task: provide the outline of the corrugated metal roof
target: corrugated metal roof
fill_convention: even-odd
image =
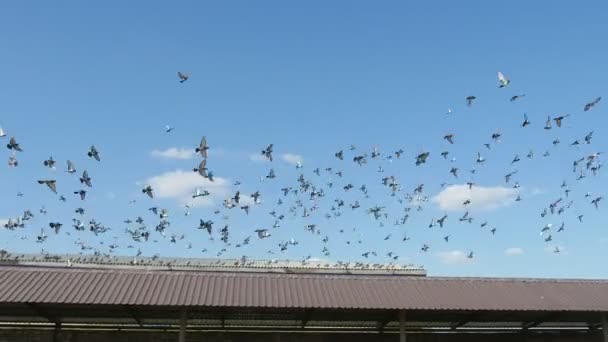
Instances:
[[[445,278],[393,276],[301,274],[279,274],[178,271],[148,271],[144,270],[57,268],[14,266],[1,266],[0,271],[0,303],[79,304],[222,307],[276,308],[377,309],[436,310],[490,310],[569,311],[608,311],[608,281],[459,278]]]

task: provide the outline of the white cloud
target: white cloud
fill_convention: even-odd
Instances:
[[[260,153],[253,153],[249,155],[249,159],[254,162],[263,162],[267,161],[267,158]]]
[[[177,148],[173,147],[167,149],[163,151],[159,150],[153,150],[150,154],[154,157],[165,159],[173,159],[184,160],[193,159],[195,154],[194,150],[190,148]]]
[[[522,255],[524,254],[524,250],[522,248],[518,247],[510,247],[512,248],[508,248],[503,252],[508,256],[513,256]]]
[[[447,264],[449,265],[465,263],[471,262],[471,260],[473,260],[468,258],[466,253],[462,251],[458,250],[455,250],[451,251],[446,251],[437,253],[437,257],[438,257],[441,263]]]
[[[281,159],[287,163],[295,166],[296,164],[297,166],[298,162],[303,163],[303,158],[301,155],[290,153],[286,153],[281,155]]]
[[[188,203],[197,206],[206,206],[213,205],[215,200],[222,200],[230,196],[230,188],[229,183],[225,178],[215,177],[213,183],[195,172],[190,171],[174,170],[176,171],[167,172],[160,175],[148,178],[144,183],[151,185],[154,191],[155,198],[161,198],[175,199],[182,205]],[[210,192],[210,196],[194,199],[191,197],[197,187]]]
[[[432,201],[438,205],[441,210],[450,211],[456,211],[470,209],[490,210],[510,205],[514,203],[518,193],[518,189],[508,188],[500,186],[492,187],[473,186],[470,190],[468,185],[463,184],[461,185],[451,185],[432,198]],[[470,200],[471,202],[466,208],[462,205],[465,200]]]

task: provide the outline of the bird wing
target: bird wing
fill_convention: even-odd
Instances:
[[[46,181],[47,186],[55,193],[57,193],[56,186],[56,181]]]
[[[198,171],[201,176],[206,177],[207,177],[206,166],[206,161],[204,158],[199,165],[199,169]]]
[[[498,78],[501,83],[505,83],[506,81],[506,79],[503,74],[499,71],[497,75],[498,75]]]

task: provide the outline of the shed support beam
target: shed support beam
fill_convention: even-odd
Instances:
[[[186,335],[187,317],[187,313],[186,309],[182,309],[180,315],[180,326],[179,331],[178,342],[185,342],[186,340]]]
[[[454,330],[463,326],[469,322],[473,321],[473,320],[477,319],[478,314],[474,313],[470,314],[469,314],[459,321],[453,323],[450,327],[451,330]]]
[[[125,310],[134,321],[138,324],[140,328],[143,328],[143,323],[141,319],[140,319],[138,315],[133,308],[127,305],[126,305],[124,306],[123,306]]]
[[[406,335],[405,328],[406,318],[406,314],[405,310],[400,310],[398,316],[399,314],[399,330],[400,342],[406,342]]]
[[[378,322],[377,327],[378,330],[380,334],[382,334],[386,325],[395,319],[394,315],[395,315],[394,311],[391,311],[384,319]]]
[[[55,328],[53,332],[52,342],[60,342],[60,338],[61,324],[60,322],[56,322],[55,324]]]
[[[602,315],[602,328],[603,338],[604,342],[608,342],[608,314],[604,313]]]
[[[529,328],[533,328],[545,322],[549,322],[549,321],[557,319],[559,316],[559,314],[551,313],[553,314],[548,314],[534,321],[526,322],[522,324],[522,330],[528,330]]]
[[[304,316],[301,323],[301,329],[304,329],[309,321],[312,315],[312,309],[308,309],[304,314]]]

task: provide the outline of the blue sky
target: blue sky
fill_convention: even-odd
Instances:
[[[491,3],[487,2],[317,1],[290,3],[282,1],[165,2],[111,1],[93,5],[77,1],[0,3],[0,29],[3,35],[0,59],[0,124],[7,133],[2,146],[14,135],[23,147],[18,168],[0,167],[0,221],[16,217],[29,207],[36,216],[24,229],[0,232],[0,248],[24,252],[77,253],[76,239],[104,251],[112,242],[119,245],[114,254],[132,256],[139,247],[145,255],[213,257],[224,247],[216,233],[225,223],[230,225],[232,245],[222,257],[300,259],[308,255],[329,260],[388,262],[388,251],[400,255],[399,262],[425,266],[432,275],[568,277],[608,277],[608,269],[598,266],[598,260],[608,257],[605,202],[597,211],[589,201],[608,192],[605,172],[577,181],[571,161],[606,149],[606,106],[602,102],[586,113],[583,105],[606,92],[606,3],[594,0],[582,6],[567,1]],[[311,218],[291,217],[288,209],[296,197],[285,197],[283,206],[275,205],[283,186],[294,186],[301,172],[327,194]],[[432,199],[441,194],[440,183],[463,184],[472,179],[480,188],[471,207],[472,224],[457,222],[464,210],[447,210]],[[423,182],[429,201],[402,226],[392,225],[408,203],[398,203],[380,183],[381,177],[395,175],[406,194]],[[238,188],[245,194],[261,191],[263,204],[254,205],[249,216],[236,209],[214,214],[216,207]],[[190,155],[204,134],[210,143],[209,166],[218,178],[213,185],[192,176],[199,159]],[[157,243],[138,244],[130,240],[122,220],[144,217]],[[84,222],[94,218],[113,229],[101,237],[69,228],[78,206],[85,208]],[[84,203],[71,193],[81,188],[76,175],[65,174],[65,159],[73,159],[79,172],[87,168],[95,185]],[[187,235],[174,245],[153,230],[158,220],[147,209],[153,206],[169,209],[171,224],[167,234]],[[209,185],[215,205],[199,203],[186,218],[182,204],[196,185]],[[362,168],[352,162],[353,153],[370,153],[375,145],[384,156],[403,147],[402,160],[370,162]],[[323,218],[338,197],[348,204],[359,198],[363,207],[353,212],[347,206],[338,219]],[[563,215],[540,216],[542,210],[559,197],[574,203]],[[35,181],[39,179],[57,179],[58,189],[69,200],[64,203]],[[383,228],[364,209],[383,204],[389,217]],[[263,162],[250,158],[272,142],[275,147],[275,162]],[[570,113],[562,128],[543,129],[547,115],[554,117]],[[197,228],[199,219],[215,221],[214,242]],[[142,186],[151,183],[157,186],[157,199],[151,200],[141,195]],[[573,148],[567,145],[594,130],[592,143]],[[99,164],[85,156],[91,143],[99,148],[102,160]],[[317,167],[343,170],[344,178],[311,172]],[[186,149],[182,159],[160,157],[156,152]],[[300,243],[279,254],[277,243],[293,238]],[[542,227],[553,223],[552,241],[547,243],[539,234]],[[301,170],[280,157],[291,153],[304,162]],[[272,209],[287,216],[279,228],[273,229]],[[431,151],[427,165],[414,166],[416,154]],[[444,229],[426,227],[446,213],[449,217]],[[499,90],[496,72],[501,71],[513,82]],[[66,225],[59,236],[47,229],[52,220]],[[43,226],[50,237],[44,245],[33,242]],[[272,237],[258,241],[254,229],[272,229]],[[49,155],[59,162],[54,172],[41,164]],[[305,224],[317,224],[322,233],[317,237],[304,230]],[[275,180],[259,182],[271,167],[278,173]],[[189,72],[192,78],[180,85],[175,72]],[[365,200],[356,189],[366,183],[371,197]],[[482,167],[474,165],[478,151],[488,160]],[[453,164],[439,156],[444,149],[457,159]],[[233,245],[252,235],[251,245],[237,248]],[[504,174],[518,170],[510,184],[504,183]],[[374,249],[379,255],[365,260],[360,254]],[[560,186],[565,179],[571,191],[568,200]],[[478,97],[470,109],[464,102],[469,94]],[[453,165],[461,170],[457,180],[448,172]],[[345,160],[340,162],[332,155],[344,148]],[[521,129],[524,111],[533,124]],[[455,145],[449,145],[442,137],[454,133]],[[490,136],[500,130],[501,143],[493,143]],[[340,188],[350,181],[356,188],[346,193]],[[331,256],[322,254],[325,235]],[[12,153],[3,147],[0,157],[7,160]],[[510,96],[523,93],[527,96],[511,103]],[[424,243],[431,246],[426,254],[419,251]],[[176,128],[170,133],[163,132],[166,124]],[[510,165],[517,153],[522,162]],[[305,207],[315,205],[302,196]],[[49,214],[37,213],[44,204]],[[347,151],[351,143],[358,147],[354,152]],[[554,231],[564,221],[564,232]],[[474,259],[463,257],[474,250]],[[512,200],[519,192],[522,202]],[[533,149],[534,159],[525,157]],[[551,146],[557,137],[562,144]],[[490,151],[482,144],[492,142]],[[412,239],[402,242],[405,233]]]

